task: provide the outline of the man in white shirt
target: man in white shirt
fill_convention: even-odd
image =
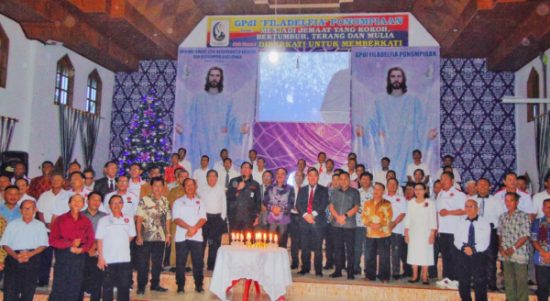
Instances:
[[[229,153],[227,149],[225,148],[223,148],[220,152],[220,160],[216,162],[215,163],[213,168],[216,170],[223,168],[225,158],[229,158]]]
[[[223,166],[221,166],[221,168],[216,169],[220,178],[221,178],[221,181],[218,181],[218,185],[219,185],[227,189],[227,185],[229,184],[230,180],[240,175],[240,173],[233,168],[232,159],[228,158],[225,158],[224,161]],[[199,186],[199,191],[201,188],[201,186]]]
[[[455,226],[454,237],[454,245],[457,256],[457,264],[461,268],[457,269],[459,285],[459,292],[460,296],[463,301],[471,301],[471,284],[473,283],[476,301],[488,299],[487,292],[487,264],[488,258],[486,252],[489,246],[491,233],[491,228],[488,222],[478,216],[478,205],[475,200],[471,199],[466,202],[465,206],[466,218],[461,217]]]
[[[183,293],[185,285],[185,265],[187,257],[191,252],[193,274],[195,283],[195,291],[200,293],[204,292],[203,285],[203,255],[203,236],[202,229],[207,220],[206,209],[206,205],[196,196],[196,185],[195,180],[189,178],[184,181],[185,195],[174,202],[172,209],[172,217],[177,227],[175,236],[176,250],[176,280],[178,293]]]
[[[389,168],[391,160],[387,157],[383,157],[381,160],[381,168],[374,171],[373,178],[374,183],[378,182],[383,184],[387,182],[386,176],[387,172],[391,169]]]
[[[186,148],[179,148],[178,151],[179,161],[179,165],[180,165],[186,170],[190,173],[192,172],[192,166],[189,160],[186,159],[186,156],[187,152]]]
[[[359,180],[361,185],[358,190],[360,194],[360,205],[355,217],[356,220],[354,254],[354,274],[361,274],[361,270],[360,266],[361,262],[361,258],[363,255],[366,259],[368,244],[367,246],[366,233],[366,228],[362,220],[361,214],[362,216],[363,203],[368,200],[372,199],[373,189],[372,175],[368,172],[361,174]]]
[[[64,181],[63,174],[55,172],[51,176],[51,189],[43,193],[38,200],[37,205],[39,220],[43,222],[49,232],[54,207],[57,202],[66,202],[67,200],[64,195],[66,192],[63,188]],[[47,286],[49,282],[53,253],[53,249],[48,246],[41,254],[41,264],[38,279],[38,286]]]
[[[21,206],[19,205],[25,200],[31,200],[35,202],[37,202],[35,198],[27,194],[27,192],[29,188],[29,181],[25,178],[20,178],[16,180],[15,184],[19,189],[20,194],[21,196],[18,202],[17,201],[17,206]]]
[[[472,198],[476,196],[477,194],[477,190],[476,185],[477,185],[476,181],[472,180],[468,180],[464,186],[464,191],[466,194],[468,198]]]
[[[477,201],[478,215],[490,224],[491,230],[491,234],[489,246],[487,252],[487,271],[488,289],[491,291],[497,291],[498,289],[496,283],[496,267],[498,256],[498,239],[497,232],[499,216],[507,211],[505,204],[500,200],[490,194],[491,186],[489,180],[485,178],[482,178],[477,181],[476,188],[478,195],[470,199]]]
[[[109,301],[113,301],[113,288],[117,287],[117,301],[129,301],[129,293],[131,285],[132,266],[130,252],[130,242],[136,235],[134,217],[124,215],[122,210],[124,205],[124,200],[120,197],[115,195],[108,200],[110,214],[100,219],[97,228],[95,235],[97,240],[98,262],[98,267],[105,272],[105,277],[103,283],[103,291],[102,300]]]
[[[120,195],[124,202],[122,210],[123,214],[128,217],[134,218],[139,204],[139,200],[138,196],[128,191],[129,183],[129,179],[127,175],[122,175],[117,178],[116,184],[117,190],[110,193],[105,196],[105,200],[109,200],[112,196],[116,195]],[[107,213],[111,213],[107,206]]]
[[[537,213],[537,218],[541,218],[545,215],[542,209],[543,207],[544,200],[549,199],[550,199],[550,172],[549,172],[545,175],[544,179],[544,182],[545,190],[534,195],[533,197],[533,201],[535,209]]]
[[[325,172],[326,168],[326,153],[324,152],[319,152],[317,158],[317,163],[316,163],[312,166],[315,167],[319,172],[319,174],[321,174]]]
[[[248,153],[248,158],[249,158],[248,162],[250,162],[253,166],[253,170],[256,166],[257,162],[256,163],[257,157],[257,151],[254,149],[250,149]]]
[[[348,161],[347,166],[347,170],[344,171],[347,171],[349,173],[350,177],[350,181],[354,182],[355,181],[356,181],[359,175],[356,172],[356,170],[357,162],[355,158],[349,158]]]
[[[298,172],[300,172],[305,175],[306,165],[306,161],[303,159],[299,159],[297,162],[297,169],[289,174],[288,181],[287,179],[287,184],[288,184],[295,187],[296,188],[294,180],[295,178],[295,174]]]
[[[37,274],[40,268],[40,258],[39,254],[49,245],[47,233],[44,224],[34,218],[36,211],[36,203],[31,200],[26,200],[21,203],[20,209],[22,217],[14,220],[8,224],[4,232],[0,241],[0,245],[4,248],[8,256],[5,260],[4,296],[4,300],[33,300],[36,287]]]
[[[319,184],[323,186],[328,187],[331,181],[332,181],[332,177],[334,170],[334,161],[331,159],[329,159],[325,161],[325,167],[322,173],[320,171],[319,180]]]
[[[218,250],[221,245],[222,234],[227,231],[227,225],[226,221],[227,213],[227,204],[225,190],[222,186],[217,184],[218,180],[218,173],[214,169],[207,172],[207,186],[199,189],[198,194],[205,207],[207,220],[203,228],[204,245],[208,244],[207,270],[212,271],[214,267]]]
[[[130,166],[129,171],[129,175],[130,175],[128,191],[129,191],[137,196],[140,196],[142,186],[146,183],[141,177],[141,176],[143,172],[141,165],[137,163],[132,163]]]
[[[407,210],[407,201],[404,197],[397,194],[398,184],[398,180],[394,178],[387,180],[387,193],[383,198],[391,202],[392,208],[392,215],[393,219],[390,224],[390,228],[392,229],[391,242],[391,259],[392,275],[393,279],[398,280],[403,276],[407,276],[411,271],[410,267],[407,267],[407,248],[404,237],[404,221]],[[403,264],[403,269],[406,275],[401,275],[401,264]]]
[[[88,168],[84,170],[83,173],[85,177],[84,184],[85,188],[91,191],[94,191],[95,183],[95,172],[92,168]]]
[[[261,158],[257,158],[256,163],[256,165],[253,165],[252,178],[257,181],[260,182],[261,182],[263,174],[267,169],[265,167],[265,159],[260,157]]]
[[[70,210],[69,205],[69,201],[70,197],[76,194],[82,195],[86,199],[88,195],[91,191],[87,190],[84,186],[84,176],[82,172],[78,171],[72,173],[69,178],[70,182],[71,189],[66,191],[58,197],[53,207],[53,212],[50,223],[53,223],[56,218],[57,217],[68,212]],[[87,204],[85,204],[83,210],[87,209]],[[103,211],[105,210],[102,205],[100,210]]]
[[[517,174],[514,172],[507,172],[504,177],[504,182],[505,188],[498,191],[495,195],[496,198],[500,200],[504,203],[505,196],[507,192],[513,192],[517,193],[520,197],[518,207],[517,209],[527,213],[532,221],[535,219],[537,213],[530,195],[518,189],[517,188]]]
[[[427,164],[422,162],[422,154],[420,150],[416,149],[412,152],[413,162],[413,163],[408,164],[407,167],[407,177],[408,181],[415,182],[414,179],[414,174],[415,170],[419,169],[423,170],[424,174],[424,178],[422,182],[426,184],[429,182],[430,176],[430,172],[428,167]]]
[[[460,173],[456,168],[452,167],[452,166],[454,162],[454,157],[450,155],[445,155],[443,158],[443,167],[439,169],[437,173],[436,174],[436,179],[439,179],[441,175],[447,167],[452,168],[452,171],[455,178],[455,183],[461,183],[461,178]]]
[[[458,289],[458,283],[456,273],[457,269],[456,254],[454,247],[454,232],[457,224],[464,214],[464,208],[466,200],[466,195],[453,186],[454,175],[449,172],[444,172],[441,177],[441,181],[442,189],[436,200],[436,205],[438,213],[439,225],[437,243],[442,254],[443,270],[443,279],[436,283],[438,287]]]
[[[207,175],[209,163],[209,157],[206,155],[202,155],[204,156],[201,156],[200,164],[200,168],[195,170],[193,173],[193,179],[195,179],[197,183],[197,185],[199,189],[203,187],[207,186]]]

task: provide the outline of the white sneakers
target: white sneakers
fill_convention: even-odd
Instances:
[[[458,285],[459,287],[458,281],[454,280],[450,280],[449,278],[444,278],[444,279],[437,281],[436,282],[436,286],[439,288],[449,289],[458,290]]]

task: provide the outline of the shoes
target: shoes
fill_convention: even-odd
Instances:
[[[298,264],[291,264],[291,270],[297,269],[298,268]]]
[[[144,289],[142,288],[138,288],[137,291],[137,295],[144,295]]]
[[[178,287],[177,290],[178,295],[179,294],[183,294],[184,292],[184,288],[182,287]]]
[[[185,272],[189,273],[192,272],[192,268],[188,267],[186,267],[185,270]]]
[[[398,280],[402,277],[399,275],[394,275],[391,277],[395,280]]]
[[[489,286],[488,289],[488,291],[493,292],[497,292],[500,290],[495,286]]]
[[[414,280],[412,279],[408,280],[408,283],[414,284],[412,283],[418,283],[419,282],[419,278],[418,278]]]
[[[323,274],[319,272],[320,273],[316,273],[316,277],[322,278],[323,276]]]
[[[423,280],[422,283],[424,285],[430,285],[430,284],[429,280]]]
[[[197,286],[196,285],[195,290],[197,293],[201,293],[205,291],[204,290],[202,286]]]
[[[334,265],[332,264],[327,264],[322,268],[325,270],[329,270],[334,268]]]
[[[342,274],[337,272],[335,272],[331,274],[330,275],[329,277],[333,278],[337,278],[342,277]]]
[[[298,272],[298,274],[303,276],[304,275],[310,274],[309,273],[309,271],[301,270]]]
[[[355,276],[353,275],[348,275],[347,278],[349,280],[354,280],[355,278]]]
[[[445,278],[441,280],[436,282],[436,286],[439,288],[443,288],[448,289],[458,290],[458,281],[454,280],[450,280],[449,278]]]
[[[151,291],[164,292],[165,292],[169,290],[160,286],[155,286],[157,287],[153,287],[152,286]]]
[[[46,287],[48,286],[48,282],[38,282],[37,285],[39,287]]]

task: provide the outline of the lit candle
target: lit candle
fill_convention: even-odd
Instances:
[[[263,242],[267,242],[267,235],[264,231],[263,236]]]
[[[250,242],[252,237],[251,233],[249,232],[247,232],[246,236],[246,240]]]
[[[261,233],[255,233],[255,241],[258,242],[261,240]]]
[[[278,244],[278,236],[279,235],[275,234],[274,239],[274,243],[277,244]]]
[[[273,242],[273,233],[269,233],[269,242]]]
[[[231,240],[234,241],[236,240],[236,235],[233,231],[231,234]]]
[[[242,233],[240,233],[240,237],[239,241],[242,242],[244,242],[244,234]]]

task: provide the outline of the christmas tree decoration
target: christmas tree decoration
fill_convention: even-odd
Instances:
[[[136,163],[140,164],[144,171],[153,164],[162,168],[167,165],[169,154],[171,148],[166,138],[169,133],[164,121],[165,113],[160,106],[156,105],[156,92],[153,90],[140,101],[138,113],[133,116],[129,129],[128,136],[125,140],[125,149],[129,151],[124,152],[120,161],[119,166],[120,173],[125,174],[131,164]]]

